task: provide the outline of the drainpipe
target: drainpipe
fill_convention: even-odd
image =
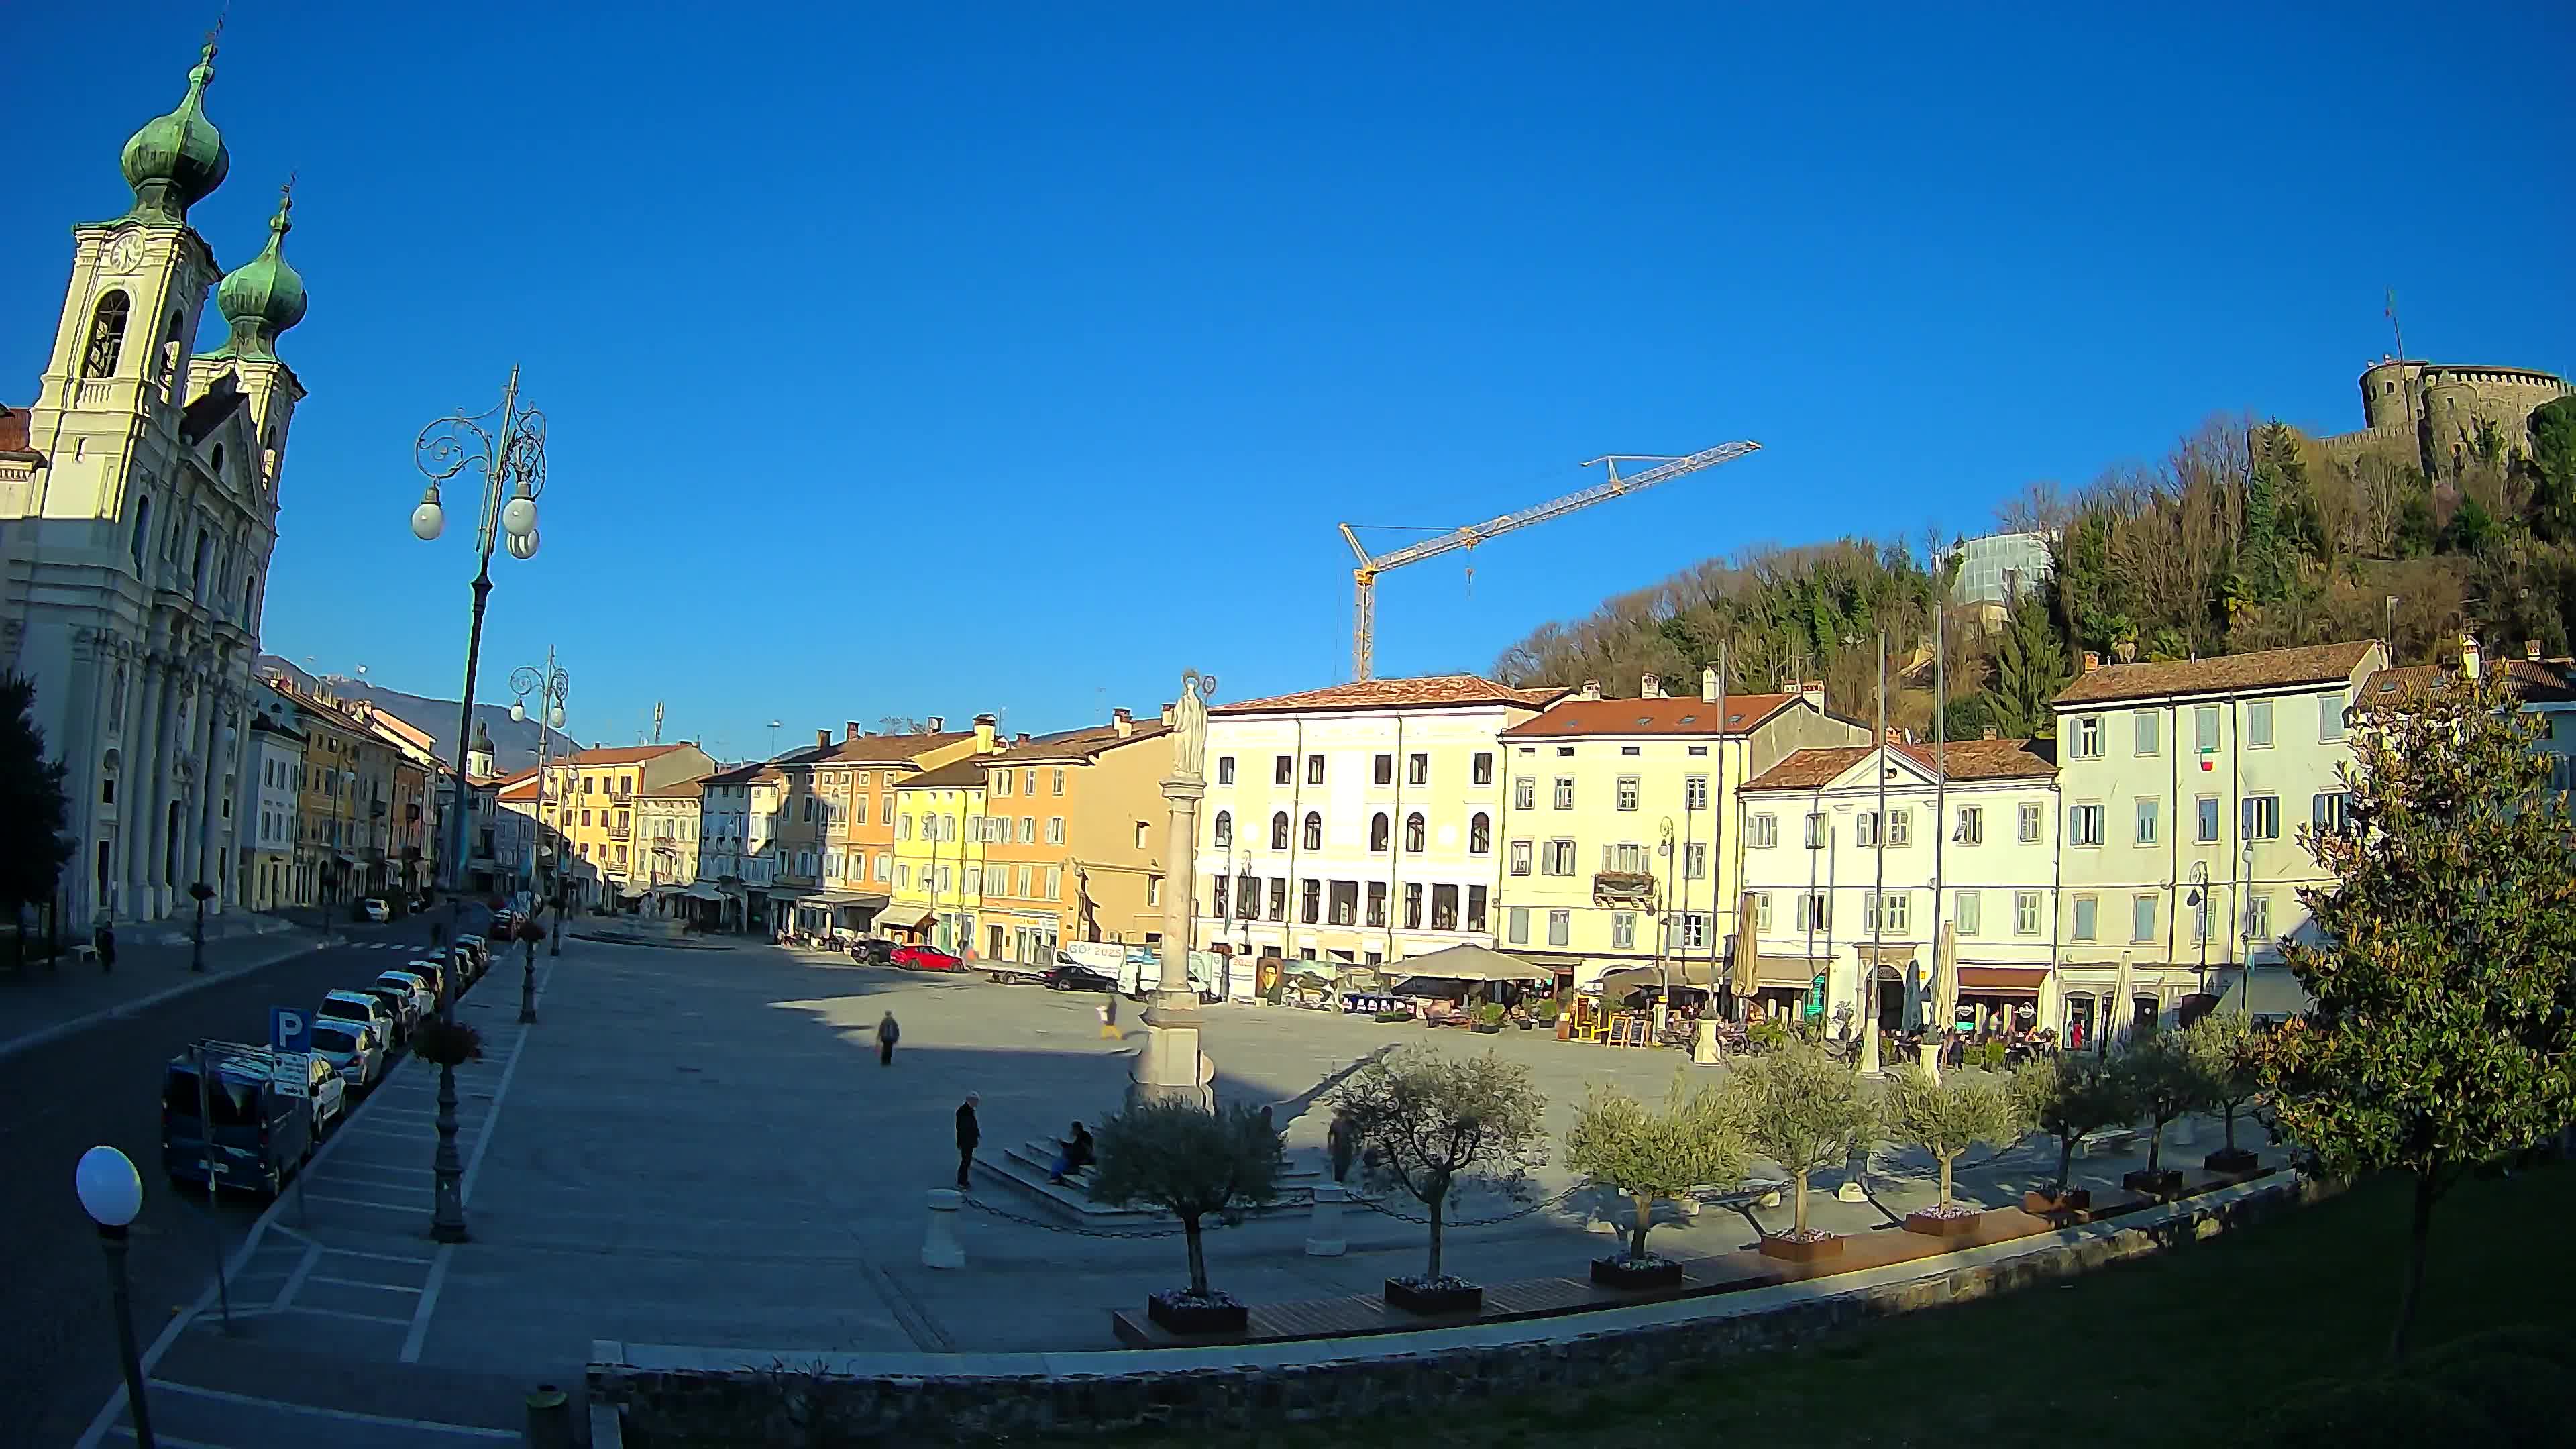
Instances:
[[[1404,717],[1399,713],[1396,718],[1396,736],[1391,772],[1395,795],[1389,818],[1389,849],[1388,898],[1385,930],[1387,942],[1386,961],[1391,964],[1397,957],[1394,923],[1400,910],[1403,807],[1405,782]]]

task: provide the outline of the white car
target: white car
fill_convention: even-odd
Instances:
[[[364,920],[371,923],[387,923],[391,919],[389,905],[383,898],[370,897],[362,900],[359,904],[359,910]]]
[[[411,992],[416,1019],[435,1015],[437,1011],[437,994],[426,978],[415,972],[397,969],[389,969],[379,973],[377,984],[398,987]]]
[[[383,1075],[386,1051],[384,1040],[372,1028],[353,1021],[334,1020],[318,1023],[311,1028],[312,1053],[332,1065],[347,1085],[363,1091],[375,1084]]]
[[[345,1120],[347,1084],[333,1062],[324,1054],[317,1052],[298,1053],[283,1052],[276,1054],[273,1077],[289,1081],[293,1072],[301,1069],[306,1075],[306,1092],[311,1104],[312,1128],[305,1152],[309,1158],[313,1146]]]
[[[334,990],[325,995],[315,1013],[317,1023],[324,1021],[354,1022],[372,1029],[380,1041],[392,1044],[396,1039],[396,1020],[391,1007],[370,992],[351,990]]]

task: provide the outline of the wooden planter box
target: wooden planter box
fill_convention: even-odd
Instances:
[[[1477,1034],[1497,1034],[1503,1029],[1499,1023],[1491,1023],[1477,1022],[1472,1025],[1471,1030]]]
[[[1976,1214],[1941,1214],[1920,1211],[1907,1214],[1903,1224],[1904,1231],[1940,1239],[1964,1237],[1973,1234],[1980,1222],[1980,1216]]]
[[[1402,1280],[1390,1278],[1383,1283],[1383,1299],[1391,1307],[1422,1315],[1452,1315],[1476,1312],[1481,1309],[1483,1289],[1475,1285],[1434,1289],[1419,1288]]]
[[[1621,1290],[1642,1290],[1678,1287],[1683,1282],[1684,1265],[1677,1261],[1659,1261],[1638,1265],[1622,1256],[1592,1259],[1590,1266],[1590,1281],[1597,1285]]]
[[[2091,1205],[2089,1189],[2070,1189],[2061,1195],[2042,1191],[2029,1191],[2024,1194],[2022,1210],[2034,1216],[2050,1217],[2088,1213]]]
[[[2162,1197],[2178,1193],[2183,1185],[2183,1175],[2179,1170],[2167,1169],[2151,1172],[2144,1169],[2130,1171],[2123,1176],[2122,1183],[2127,1190],[2157,1197]]]
[[[1148,1296],[1148,1318],[1175,1335],[1207,1336],[1244,1333],[1248,1325],[1248,1310],[1245,1305],[1231,1301],[1217,1304],[1173,1301],[1172,1295],[1159,1293]]]
[[[2208,1171],[2233,1174],[2253,1172],[2260,1166],[2260,1159],[2256,1153],[2242,1149],[2227,1149],[2223,1148],[2206,1156],[2204,1164]]]
[[[1762,1255],[1789,1262],[1807,1263],[1840,1257],[1844,1248],[1844,1239],[1838,1235],[1809,1241],[1766,1235],[1762,1238],[1759,1251]]]

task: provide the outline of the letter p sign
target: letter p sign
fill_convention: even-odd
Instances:
[[[271,1010],[271,1048],[280,1051],[303,1052],[310,1050],[311,1020],[308,1013],[300,1009],[274,1006]]]

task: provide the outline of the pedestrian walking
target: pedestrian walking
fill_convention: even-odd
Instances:
[[[1116,1023],[1116,996],[1112,994],[1105,997],[1096,1009],[1100,1024],[1099,1035],[1102,1039],[1117,1040],[1123,1039]]]
[[[881,1066],[890,1066],[894,1051],[900,1035],[900,1029],[890,1009],[883,1016],[877,1028],[877,1038],[879,1046]]]
[[[103,917],[95,927],[93,945],[103,972],[112,973],[116,960],[116,941],[112,923]]]
[[[1359,1145],[1356,1120],[1346,1108],[1336,1111],[1328,1127],[1327,1141],[1333,1179],[1337,1183],[1345,1182],[1355,1159]]]
[[[970,1171],[974,1154],[980,1142],[980,1126],[976,1110],[980,1097],[979,1093],[969,1092],[957,1110],[955,1118],[959,1162],[956,1187],[962,1192],[970,1190]]]

